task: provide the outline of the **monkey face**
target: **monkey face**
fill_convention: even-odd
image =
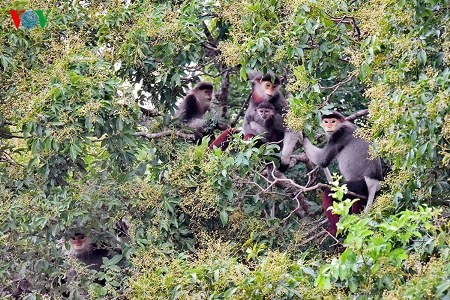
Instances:
[[[212,100],[213,92],[212,90],[201,90],[201,94],[203,98],[204,99],[210,101]]]
[[[272,97],[275,93],[276,87],[274,84],[269,81],[261,81],[261,85],[264,91],[264,92],[268,97]]]
[[[332,133],[333,133],[339,129],[341,127],[342,123],[339,119],[335,118],[324,118],[321,123],[321,125],[325,132],[329,134]]]
[[[272,109],[266,108],[258,108],[257,111],[261,118],[265,120],[267,120],[273,117],[274,115],[274,111]]]
[[[90,239],[83,234],[77,233],[69,241],[71,246],[75,251],[83,249],[85,247],[89,240]]]

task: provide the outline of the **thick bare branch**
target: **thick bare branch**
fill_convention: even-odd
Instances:
[[[346,120],[351,121],[353,121],[362,116],[368,115],[369,114],[369,110],[368,109],[364,109],[354,113],[351,115],[347,117],[346,116]]]
[[[218,95],[219,106],[220,106],[221,110],[220,117],[223,118],[227,118],[228,106],[229,84],[230,82],[229,69],[227,68],[222,64],[220,64],[219,68],[221,72],[221,80],[220,89]]]

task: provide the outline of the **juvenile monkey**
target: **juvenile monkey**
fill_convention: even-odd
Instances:
[[[181,121],[189,127],[196,129],[200,129],[206,125],[206,121],[203,117],[206,112],[210,110],[210,103],[213,97],[213,84],[206,82],[201,82],[194,86],[194,87],[184,99],[179,106],[176,115]]]
[[[321,126],[325,131],[328,141],[324,148],[319,148],[311,144],[308,138],[303,138],[302,141],[306,155],[315,164],[324,168],[328,166],[333,159],[337,159],[339,165],[339,169],[345,179],[349,191],[362,195],[367,197],[367,204],[364,211],[367,212],[373,203],[376,194],[381,188],[380,182],[382,179],[382,170],[380,158],[371,158],[369,152],[370,143],[353,135],[357,127],[352,123],[346,120],[342,114],[334,110],[331,114],[322,115]],[[322,195],[322,204],[330,223],[329,231],[334,235],[336,234],[336,227],[339,217],[327,210],[329,206],[332,206],[333,200],[328,191],[324,191]],[[361,200],[352,205],[352,213],[359,213],[364,207],[365,201]]]
[[[281,114],[277,112],[275,108],[271,103],[267,102],[261,102],[256,109],[256,113],[253,117],[249,115],[248,120],[250,127],[257,135],[262,135],[266,140],[271,141],[277,141],[282,140],[284,135],[285,129],[283,125],[283,118]]]

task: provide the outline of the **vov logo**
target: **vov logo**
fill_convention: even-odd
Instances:
[[[10,14],[16,28],[17,30],[20,26],[26,29],[32,29],[36,27],[39,22],[40,28],[44,28],[47,22],[48,16],[50,10],[42,11],[44,10],[33,10],[27,9],[29,10],[10,10]]]

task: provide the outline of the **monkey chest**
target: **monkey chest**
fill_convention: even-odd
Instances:
[[[368,153],[366,149],[357,148],[355,147],[347,147],[338,153],[337,158],[339,169],[345,180],[348,181],[358,180],[362,178],[367,173],[368,163],[369,162]]]

